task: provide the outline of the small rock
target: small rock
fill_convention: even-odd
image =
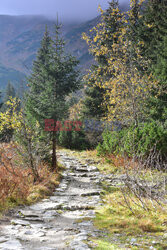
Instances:
[[[134,238],[132,238],[131,241],[131,243],[135,243],[137,240]]]
[[[11,223],[13,225],[17,225],[26,226],[30,225],[30,223],[26,221],[22,220],[12,220]]]
[[[33,235],[34,232],[30,231],[25,231],[25,233],[23,234],[28,235]]]

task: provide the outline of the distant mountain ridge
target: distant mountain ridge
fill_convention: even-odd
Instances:
[[[37,51],[40,46],[40,42],[43,36],[45,30],[46,24],[52,36],[54,27],[55,22],[54,21],[42,16],[16,16],[0,15],[0,89],[4,89],[8,81],[11,81],[16,88],[20,88],[19,87],[20,82],[31,72],[32,63],[36,56]],[[97,17],[92,20],[88,21],[84,23],[65,23],[62,27],[62,34],[66,42],[66,50],[72,54],[77,57],[80,62],[80,67],[83,72],[92,64],[93,60],[92,56],[88,53],[88,47],[85,41],[83,41],[81,37],[83,32],[88,33],[90,29],[96,25],[100,21],[100,17]],[[123,10],[127,7],[123,5]]]
[[[17,87],[18,87],[20,80],[30,73],[32,65],[32,61],[35,59],[37,50],[40,46],[40,42],[43,36],[45,30],[46,24],[52,35],[54,28],[55,22],[44,17],[40,16],[8,16],[0,15],[0,89],[4,88],[9,80]],[[76,56],[79,60],[81,59],[82,68],[85,67],[86,60],[91,60],[86,43],[82,41],[81,36],[82,32],[87,31],[95,24],[96,24],[96,21],[90,21],[92,24],[92,26],[88,22],[83,24],[66,24],[62,26],[62,33],[66,41],[66,45],[67,51],[71,53]]]

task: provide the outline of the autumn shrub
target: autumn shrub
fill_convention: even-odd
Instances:
[[[3,203],[7,201],[8,200],[15,202],[19,200],[21,201],[25,201],[26,197],[28,194],[28,190],[29,182],[31,181],[30,172],[28,169],[21,168],[17,166],[17,164],[14,165],[14,161],[17,161],[16,160],[14,148],[11,150],[8,145],[1,144],[0,151],[0,202]],[[14,159],[15,156],[15,160]]]
[[[18,145],[14,143],[1,143],[0,146],[0,210],[4,210],[4,209],[14,205],[25,204],[29,202],[29,198],[32,194],[32,189],[40,187],[44,189],[47,188],[51,192],[58,183],[59,179],[59,174],[53,173],[50,172],[46,164],[39,164],[37,169],[39,176],[39,181],[34,184],[34,177],[31,168],[27,167],[22,159],[18,153]],[[37,198],[43,198],[45,195],[41,195]]]

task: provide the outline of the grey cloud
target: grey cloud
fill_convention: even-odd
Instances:
[[[1,5],[0,14],[22,15],[28,15],[26,14],[35,15],[43,15],[51,17],[56,17],[57,13],[58,13],[61,19],[89,19],[94,17],[98,15],[98,13],[97,9],[99,4],[101,5],[103,9],[106,9],[108,5],[108,0],[1,0]],[[123,3],[127,0],[122,0]]]

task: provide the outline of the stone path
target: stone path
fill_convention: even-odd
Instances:
[[[100,195],[101,191],[100,186],[100,182],[102,177],[95,166],[85,165],[81,164],[76,158],[70,157],[60,151],[60,160],[66,168],[63,174],[63,179],[60,185],[51,197],[31,206],[16,211],[10,220],[10,222],[3,223],[0,227],[0,249],[6,250],[10,249],[15,250],[15,249],[19,250],[23,249],[30,250],[45,250],[66,249],[85,250],[90,249],[86,242],[89,236],[97,236],[101,233],[93,227],[92,219],[95,215],[94,208],[101,204]]]

